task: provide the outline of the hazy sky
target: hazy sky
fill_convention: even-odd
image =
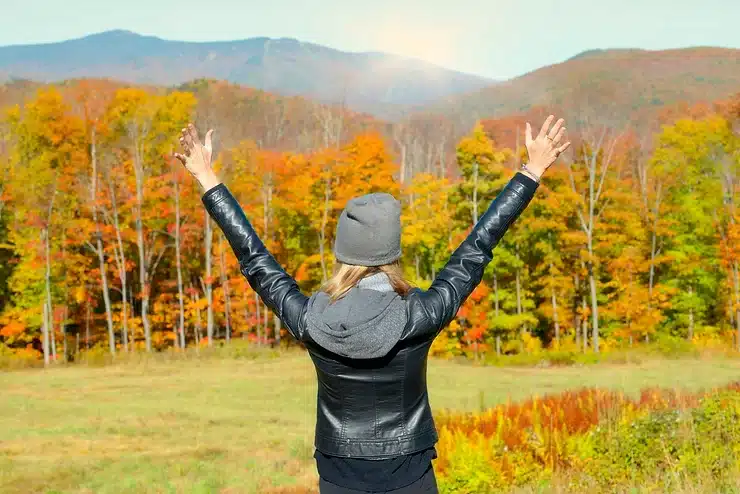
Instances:
[[[635,47],[653,49],[707,45],[740,48],[740,0],[313,0],[121,0],[10,0],[3,2],[0,45],[37,43],[63,40],[112,29],[124,29],[168,39],[199,41],[242,39],[259,36],[295,38],[348,51],[384,51],[421,58],[450,68],[497,78],[509,78],[548,64],[559,62],[587,49],[621,47]]]

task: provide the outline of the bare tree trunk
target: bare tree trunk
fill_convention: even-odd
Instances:
[[[601,204],[597,211],[602,195],[604,183],[614,150],[618,141],[618,137],[610,140],[605,149],[605,141],[608,131],[605,127],[598,138],[590,139],[590,148],[584,143],[585,166],[588,173],[588,188],[581,196],[586,204],[586,208],[579,207],[576,211],[581,227],[587,238],[587,245],[589,258],[587,264],[591,298],[592,316],[593,348],[595,352],[599,352],[598,306],[596,281],[593,269],[594,251],[593,247],[594,231],[599,215],[603,212],[605,205]],[[571,162],[568,166],[570,180],[573,192],[579,194],[576,186]],[[601,157],[601,164],[600,168],[598,162]]]
[[[596,283],[592,265],[589,261],[588,267],[592,314],[592,341],[594,352],[599,353],[599,339],[598,316],[598,307]]]
[[[48,312],[48,303],[45,299],[42,304],[42,345],[43,349],[44,361],[45,366],[48,366],[50,362],[50,347],[49,334],[48,319],[49,321]]]
[[[91,162],[92,166],[90,196],[93,219],[95,227],[95,238],[96,242],[94,250],[96,251],[101,275],[101,287],[105,306],[107,327],[108,328],[109,350],[111,355],[115,355],[116,351],[115,342],[115,334],[113,326],[111,301],[110,296],[107,277],[107,269],[103,247],[101,232],[97,214],[97,174],[98,176],[97,163],[96,136],[94,125],[91,132]]]
[[[145,177],[144,178],[143,158],[138,139],[134,139],[134,165],[136,189],[135,226],[136,230],[137,246],[139,258],[139,279],[141,298],[141,315],[144,332],[146,348],[147,352],[151,352],[152,348],[150,322],[148,318],[148,313],[150,298],[150,288],[147,282],[148,274],[147,255],[144,236],[143,221],[144,193],[143,189]]]
[[[212,243],[213,231],[211,225],[211,220],[207,211],[205,214],[205,241],[204,250],[205,248],[206,279],[204,285],[204,291],[206,295],[207,303],[206,331],[208,340],[208,346],[212,346],[213,342],[214,332],[213,296],[212,289]]]
[[[44,354],[45,358],[45,362],[48,366],[49,361],[50,343],[50,332],[53,333],[52,319],[53,315],[53,309],[51,293],[51,269],[49,229],[50,229],[52,210],[53,212],[54,194],[50,201],[47,216],[46,224],[42,232],[44,238],[45,258],[45,303],[47,308],[45,313],[44,326],[45,349]],[[51,352],[52,357],[55,357],[53,349]]]
[[[175,193],[175,237],[176,265],[178,292],[179,313],[178,330],[176,337],[176,342],[180,348],[184,350],[186,346],[184,330],[185,324],[185,319],[184,292],[181,261],[181,247],[180,202],[180,184],[176,177],[174,181]]]
[[[56,334],[54,323],[53,311],[52,313],[50,310],[49,324],[51,339],[51,347],[52,361],[56,362],[57,360],[56,338],[55,334]]]
[[[128,294],[126,260],[118,214],[116,193],[112,182],[108,176],[108,183],[112,206],[112,218],[108,221],[113,224],[116,234],[116,238],[117,242],[114,250],[119,280],[121,284],[122,307],[121,311],[122,319],[122,337],[124,349],[127,353],[131,348],[129,338],[128,315]]]

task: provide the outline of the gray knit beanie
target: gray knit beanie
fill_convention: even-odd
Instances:
[[[336,259],[342,263],[363,266],[378,266],[391,263],[401,258],[401,224],[400,219],[401,205],[392,195],[385,193],[374,193],[354,198],[348,202],[340,217],[337,225],[334,252]]]

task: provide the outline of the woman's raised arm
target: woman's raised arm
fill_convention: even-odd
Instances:
[[[536,138],[532,138],[530,124],[526,125],[526,144],[529,160],[493,201],[467,237],[451,256],[447,263],[437,276],[428,290],[422,293],[420,298],[430,323],[427,331],[439,332],[454,318],[460,307],[480,282],[485,268],[492,259],[492,251],[508,229],[530,202],[537,188],[541,176],[569,146],[570,142],[559,145],[565,131],[562,118],[550,129],[554,117],[550,116],[545,122]]]
[[[212,129],[206,134],[205,143],[201,144],[195,127],[191,124],[181,132],[180,142],[183,147],[183,154],[176,153],[175,157],[182,162],[201,185],[205,192],[202,200],[209,214],[220,227],[237,257],[242,273],[267,306],[278,315],[293,337],[302,341],[305,330],[304,309],[308,299],[300,290],[295,280],[287,274],[266,248],[249,222],[237,201],[225,185],[219,181],[211,166],[212,150]]]

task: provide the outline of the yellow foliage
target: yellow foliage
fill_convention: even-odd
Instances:
[[[524,332],[521,337],[522,339],[523,349],[525,353],[530,354],[536,354],[542,352],[542,343],[540,339],[531,335],[529,332]]]

